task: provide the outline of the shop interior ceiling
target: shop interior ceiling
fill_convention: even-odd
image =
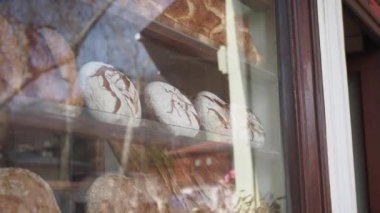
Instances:
[[[345,46],[345,50],[347,54],[355,53],[363,51],[364,47],[363,36],[363,32],[358,23],[353,16],[354,15],[345,9],[343,12],[344,22],[344,26]]]
[[[346,49],[346,52],[349,53],[360,52],[363,48],[363,34],[368,35],[376,44],[380,45],[380,3],[376,0],[343,0],[345,8],[349,10],[344,12]]]

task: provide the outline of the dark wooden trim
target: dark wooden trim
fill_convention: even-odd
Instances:
[[[324,105],[322,81],[322,73],[320,63],[319,39],[317,9],[317,4],[316,0],[289,0],[288,2],[282,1],[277,1],[279,53],[280,65],[280,90],[282,106],[282,115],[284,148],[288,180],[288,192],[290,192],[290,206],[288,212],[304,213],[331,212],[331,208],[326,147]]]
[[[286,177],[286,188],[288,193],[287,212],[300,213],[302,212],[299,206],[301,202],[301,188],[299,182],[300,178],[300,163],[298,147],[296,141],[296,126],[295,115],[296,113],[294,105],[295,96],[294,91],[291,52],[291,37],[289,21],[288,19],[289,15],[287,1],[277,1],[276,9],[277,19],[277,39],[278,43],[279,75],[279,89],[281,108],[280,106],[282,125],[282,139],[284,143],[284,153]]]
[[[379,156],[380,148],[379,140],[380,134],[379,130],[380,124],[380,114],[379,110],[380,102],[380,96],[379,92],[380,88],[380,74],[379,70],[380,62],[380,51],[365,51],[367,52],[349,55],[347,59],[348,64],[348,72],[360,74],[361,84],[361,97],[363,110],[364,144],[367,176],[368,204],[370,212],[380,212],[380,204],[378,201],[380,194],[380,186],[379,182],[380,174],[378,167],[380,160],[380,154]]]
[[[370,2],[373,0],[356,0],[361,6],[371,17],[379,26],[380,24],[380,17],[376,10],[378,9],[373,6],[376,6],[371,4],[374,2]]]
[[[380,44],[380,17],[375,14],[374,13],[367,3],[363,3],[362,1],[354,0],[343,0],[344,4],[346,8],[347,8],[359,19],[360,23],[362,23],[365,30],[377,44]]]

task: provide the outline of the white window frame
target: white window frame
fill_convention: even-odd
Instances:
[[[318,0],[318,14],[321,54],[324,96],[326,123],[326,134],[328,154],[329,175],[332,210],[335,213],[356,213],[357,211],[353,150],[348,90],[347,71],[345,55],[344,41],[342,0]]]

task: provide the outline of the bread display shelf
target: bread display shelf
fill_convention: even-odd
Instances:
[[[105,141],[112,140],[123,142],[126,134],[132,134],[132,143],[161,146],[172,150],[171,154],[192,154],[192,152],[201,153],[229,150],[232,148],[231,140],[231,136],[218,134],[204,131],[200,131],[194,138],[188,135],[194,135],[191,131],[198,131],[180,127],[175,127],[178,134],[170,133],[167,129],[167,125],[154,121],[143,119],[129,119],[124,116],[119,116],[112,114],[108,115],[119,119],[121,118],[126,121],[122,123],[106,123],[99,121],[94,118],[84,109],[80,107],[70,106],[37,100],[29,99],[17,100],[13,102],[13,108],[8,111],[5,117],[1,122],[7,122],[8,125],[33,129],[47,130],[51,132],[61,133],[70,133],[90,139],[92,138],[94,142],[100,139]],[[267,153],[272,156],[280,156],[279,153],[272,151],[265,151],[265,149],[257,149],[257,152],[263,153]],[[95,112],[99,114],[104,112]],[[77,116],[69,116],[71,115],[79,115]]]
[[[258,10],[260,11],[265,10],[272,7],[270,6],[274,4],[273,3],[271,0],[240,0],[240,2],[241,2],[247,6],[254,10]]]
[[[172,70],[176,63],[182,64],[183,72],[191,72],[191,70],[200,70],[197,66],[191,66],[185,69],[184,63],[189,64],[193,61],[199,62],[201,67],[206,65],[209,73],[214,72],[220,75],[223,75],[219,70],[218,64],[226,62],[220,62],[221,58],[218,54],[221,49],[227,49],[222,46],[221,47],[206,38],[196,39],[181,32],[161,24],[156,21],[153,21],[140,32],[140,34],[136,35],[136,39],[140,40],[144,45],[155,63],[162,72],[166,70]],[[262,82],[266,83],[271,82],[277,82],[277,75],[273,72],[265,69],[258,65],[243,61],[242,62],[248,71],[249,69],[254,83]],[[226,51],[221,51],[225,58],[227,58]],[[169,59],[171,63],[162,63]],[[207,64],[211,64],[213,66],[207,66]]]
[[[81,135],[89,138],[109,140],[118,140],[123,141],[127,130],[133,135],[133,142],[145,144],[146,143],[167,146],[179,147],[201,142],[211,141],[223,143],[229,145],[230,137],[212,133],[201,131],[194,137],[186,136],[197,130],[192,130],[180,127],[174,127],[178,130],[179,134],[172,134],[166,128],[167,125],[154,121],[142,119],[133,119],[128,122],[128,117],[108,114],[116,119],[122,119],[126,122],[105,123],[97,120],[90,115],[87,110],[80,107],[68,106],[39,100],[27,99],[21,101],[17,100],[17,107],[13,104],[6,117],[8,124],[18,126],[24,126],[29,128],[50,130],[49,131],[65,133],[70,132],[76,135]],[[103,114],[103,112],[92,112]],[[79,116],[73,116],[79,114]]]
[[[174,157],[178,156],[182,157],[186,155],[199,155],[206,154],[212,152],[222,151],[227,149],[232,146],[228,146],[224,143],[220,143],[212,141],[208,141],[206,142],[197,144],[185,147],[182,147],[168,152],[168,155]],[[269,150],[263,149],[257,149],[254,151],[256,156],[263,159],[272,160],[277,160],[282,157],[280,153],[276,151]]]
[[[206,61],[215,62],[217,61],[217,57],[216,53],[218,50],[218,45],[214,43],[210,40],[204,37],[205,42],[202,42],[196,39],[177,30],[171,28],[160,23],[156,21],[152,21],[149,25],[142,30],[140,34],[142,36],[137,36],[137,39],[139,39],[143,42],[147,39],[154,41],[172,49],[180,53],[188,55],[191,57],[198,57],[198,58]]]

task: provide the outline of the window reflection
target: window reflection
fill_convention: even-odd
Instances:
[[[0,89],[1,118],[0,147],[0,164],[16,173],[18,167],[24,169],[20,176],[14,175],[23,183],[23,174],[31,172],[42,180],[45,190],[37,191],[42,196],[50,196],[52,206],[57,205],[62,212],[123,212],[130,210],[137,212],[280,212],[286,210],[283,163],[280,131],[276,50],[275,43],[274,2],[268,1],[259,8],[251,8],[239,1],[224,0],[81,0],[59,1],[29,0],[0,1]],[[31,208],[42,208],[34,198],[18,195],[15,199]],[[11,190],[0,190],[0,200],[12,194]],[[0,168],[0,184],[5,180]]]

